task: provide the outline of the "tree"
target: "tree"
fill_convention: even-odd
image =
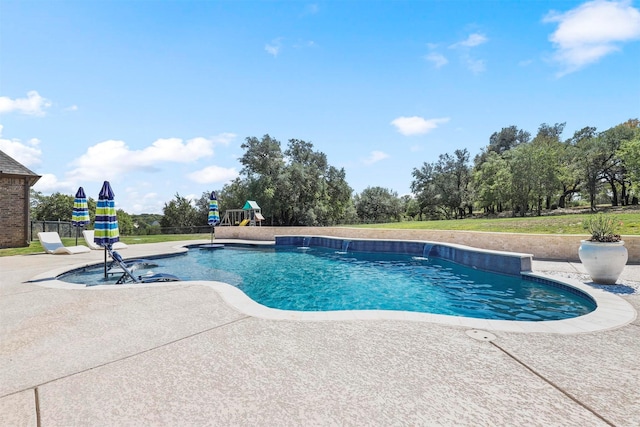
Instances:
[[[192,231],[193,227],[204,225],[197,223],[197,211],[190,201],[176,193],[175,199],[164,205],[163,210],[163,216],[160,222],[161,227],[164,229],[171,229],[172,232],[177,233],[184,233]]]
[[[633,140],[638,130],[633,128],[635,122],[631,120],[623,124],[614,127],[587,138],[580,139],[576,145],[579,153],[574,162],[578,167],[585,185],[584,189],[589,197],[591,210],[596,211],[597,196],[604,184],[609,184],[609,195],[612,206],[616,206],[622,201],[626,205],[628,197],[628,188],[632,183],[626,173],[626,166],[623,160],[619,155],[621,153],[620,149],[624,141]]]
[[[416,198],[415,198],[410,195],[404,195],[400,197],[401,205],[405,217],[410,220],[414,220],[420,217],[420,209],[419,204]]]
[[[286,222],[290,224],[321,225],[327,223],[327,211],[328,205],[326,197],[326,186],[325,175],[328,165],[325,153],[314,151],[311,143],[296,139],[290,139],[285,155],[289,162],[285,169],[285,179],[288,184],[288,190],[286,194],[288,200],[286,212]]]
[[[32,220],[49,221],[72,221],[73,206],[75,198],[74,196],[66,195],[57,192],[49,196],[45,196],[40,192],[35,191],[31,188],[30,203],[30,216]],[[93,222],[95,217],[96,201],[89,197],[87,201],[90,217],[90,221]]]
[[[247,182],[239,177],[237,177],[229,184],[225,184],[222,189],[217,195],[219,200],[219,207],[221,213],[228,209],[241,209],[244,205],[245,202],[251,198],[248,187]],[[263,208],[263,213],[265,212]]]
[[[624,141],[632,140],[640,128],[632,126],[634,122],[630,120],[627,123],[619,125],[602,132],[599,136],[604,145],[603,149],[609,154],[604,161],[602,165],[602,179],[608,183],[611,194],[611,202],[612,206],[617,206],[620,202],[627,205],[627,188],[631,183],[626,175],[625,165],[621,158],[618,156],[620,147]],[[619,193],[618,188],[620,191],[620,198]]]
[[[33,220],[54,221],[71,221],[72,217],[74,201],[74,196],[67,195],[57,192],[49,196],[43,196],[39,192],[35,200],[36,204],[31,211],[31,216]]]
[[[240,173],[246,177],[244,183],[247,188],[247,192],[253,199],[258,200],[261,207],[270,218],[272,226],[274,222],[274,215],[278,210],[279,206],[277,202],[274,198],[277,192],[277,188],[280,182],[285,164],[284,157],[281,149],[280,142],[272,138],[267,133],[260,140],[254,137],[247,137],[245,141],[241,146],[245,151],[244,155],[240,158],[240,162],[243,166]]]
[[[136,215],[131,215],[132,220],[134,229],[134,234],[139,235],[149,235],[160,234],[160,222],[162,218],[162,214],[138,214]]]
[[[533,184],[531,179],[534,172],[534,157],[531,144],[523,144],[509,151],[506,156],[512,177],[510,190],[512,207],[514,216],[519,213],[521,216],[525,216],[530,204]]]
[[[492,152],[501,155],[513,148],[521,144],[529,142],[531,136],[529,132],[522,130],[520,130],[514,125],[504,128],[502,128],[500,132],[495,132],[490,136],[489,145],[483,149],[481,153],[474,160],[475,165],[478,166],[485,161],[488,154]]]
[[[546,124],[541,125],[535,138],[530,142],[521,144],[505,153],[504,157],[509,166],[511,178],[510,188],[513,213],[514,217],[518,212],[523,217],[531,208],[535,208],[537,215],[541,215],[543,207],[550,208],[552,198],[558,196],[562,187],[559,178],[561,176],[562,166],[563,145],[559,139],[564,128],[564,123],[551,126]]]
[[[134,235],[134,222],[131,216],[122,209],[117,209],[116,213],[118,222],[119,233],[122,235]]]
[[[226,206],[239,205],[249,198],[258,201],[265,216],[271,225],[333,225],[354,217],[354,211],[351,199],[352,190],[346,182],[344,169],[338,169],[329,165],[325,154],[314,150],[311,142],[290,138],[286,151],[282,154],[279,142],[266,134],[262,139],[248,138],[242,146],[246,151],[240,160],[244,166],[239,177],[233,182],[222,189],[221,196],[225,200]]]
[[[532,190],[537,214],[541,215],[543,200],[547,210],[551,207],[551,199],[557,195],[562,186],[559,179],[561,172],[562,164],[561,159],[564,152],[564,147],[560,139],[565,123],[552,125],[542,124],[539,128],[538,133],[531,143],[532,147],[531,153],[534,157],[533,168],[535,174],[531,178],[533,182]]]
[[[356,218],[356,213],[352,197],[353,189],[347,184],[346,177],[346,173],[344,168],[338,169],[329,165],[325,177],[326,184],[327,216],[327,225],[332,225],[353,222]]]
[[[472,214],[472,201],[470,195],[471,170],[468,164],[469,158],[468,150],[464,149],[462,150],[455,150],[453,156],[448,154],[440,155],[438,160],[433,169],[433,183],[435,187],[435,191],[439,201],[438,207],[442,210],[446,218],[459,218],[464,217],[466,213],[465,209],[469,209],[469,213]]]
[[[559,158],[560,166],[558,179],[562,188],[558,200],[558,207],[565,208],[567,199],[580,192],[581,187],[584,183],[583,178],[584,175],[580,168],[580,162],[581,152],[579,148],[583,141],[595,137],[597,129],[594,127],[585,127],[573,133],[575,134],[563,143]]]
[[[595,211],[596,207],[596,196],[601,184],[603,165],[609,157],[602,141],[599,137],[593,137],[580,140],[577,146],[580,154],[576,159],[576,163],[582,175],[582,179],[585,185],[585,189],[589,198],[591,211]]]
[[[640,195],[640,132],[636,132],[636,136],[630,140],[623,141],[618,151],[617,155],[622,161],[631,183],[631,189],[636,192],[637,195]],[[638,196],[636,196],[637,201]]]
[[[354,203],[358,216],[363,223],[382,223],[386,222],[399,221],[402,211],[401,203],[396,193],[388,189],[380,187],[367,187],[362,193],[356,194]]]
[[[196,211],[194,219],[195,224],[201,226],[208,225],[209,202],[211,191],[206,191],[202,193],[200,198],[195,201],[195,207]],[[216,192],[216,196],[218,200],[219,212],[220,210],[220,203],[218,193],[220,192]]]
[[[538,133],[535,138],[541,138],[551,140],[559,141],[562,133],[567,122],[557,123],[554,126],[544,123],[539,126]]]
[[[439,202],[439,196],[436,191],[434,180],[434,165],[425,162],[420,169],[414,168],[412,172],[413,180],[410,187],[413,194],[415,195],[418,206],[418,215],[420,220],[422,220],[423,215],[436,216]]]
[[[38,206],[44,202],[46,196],[43,195],[42,192],[36,191],[32,188],[30,190],[30,215],[32,219],[35,219],[35,210]]]
[[[469,154],[467,150],[455,150],[453,155],[445,154],[439,156],[438,162],[432,164],[424,163],[420,169],[414,169],[412,173],[414,179],[411,184],[411,188],[417,198],[420,209],[420,214],[427,212],[449,218],[465,217],[467,208],[472,214],[471,181],[471,170],[468,164]]]
[[[507,161],[501,156],[495,152],[489,152],[484,162],[473,173],[473,185],[476,190],[476,196],[477,200],[487,212],[494,213],[496,209],[500,213],[510,200],[510,189],[512,178],[512,174]]]

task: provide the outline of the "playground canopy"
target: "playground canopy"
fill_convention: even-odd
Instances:
[[[244,207],[241,209],[246,210],[257,210],[259,211],[261,209],[255,201],[247,200],[245,203]]]

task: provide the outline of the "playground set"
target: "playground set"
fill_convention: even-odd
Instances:
[[[227,209],[219,226],[261,226],[261,222],[265,219],[261,213],[261,209],[255,201],[247,200],[242,209]]]

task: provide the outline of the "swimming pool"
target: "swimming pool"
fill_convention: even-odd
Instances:
[[[535,282],[516,275],[498,274],[468,267],[449,261],[430,256],[425,257],[424,248],[420,255],[403,253],[349,251],[348,247],[330,248],[319,246],[308,247],[282,244],[265,248],[252,246],[230,245],[218,250],[203,250],[193,247],[187,254],[158,260],[160,266],[151,270],[174,274],[184,280],[206,280],[223,282],[235,286],[256,302],[272,308],[296,311],[381,310],[417,312],[488,319],[531,321],[556,320],[576,317],[593,311],[596,305],[588,295],[566,286]],[[102,267],[94,267],[62,275],[61,280],[75,283],[104,284]]]

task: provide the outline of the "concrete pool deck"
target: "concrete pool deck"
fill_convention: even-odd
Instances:
[[[27,282],[35,278],[46,279],[50,272],[104,259],[101,251],[69,256],[40,254],[0,258],[0,426],[153,425],[531,425],[640,426],[640,321],[637,317],[623,326],[594,332],[572,333],[526,333],[403,320],[348,319],[335,321],[275,320],[252,316],[230,306],[215,288],[195,282],[149,286],[137,285],[65,288],[44,286],[49,282]],[[640,265],[627,265],[621,279],[631,286],[617,286],[618,296],[640,311]],[[585,272],[579,263],[534,261],[534,272],[576,278]],[[131,245],[121,252],[126,258],[165,253],[181,242],[171,242],[149,245]]]

